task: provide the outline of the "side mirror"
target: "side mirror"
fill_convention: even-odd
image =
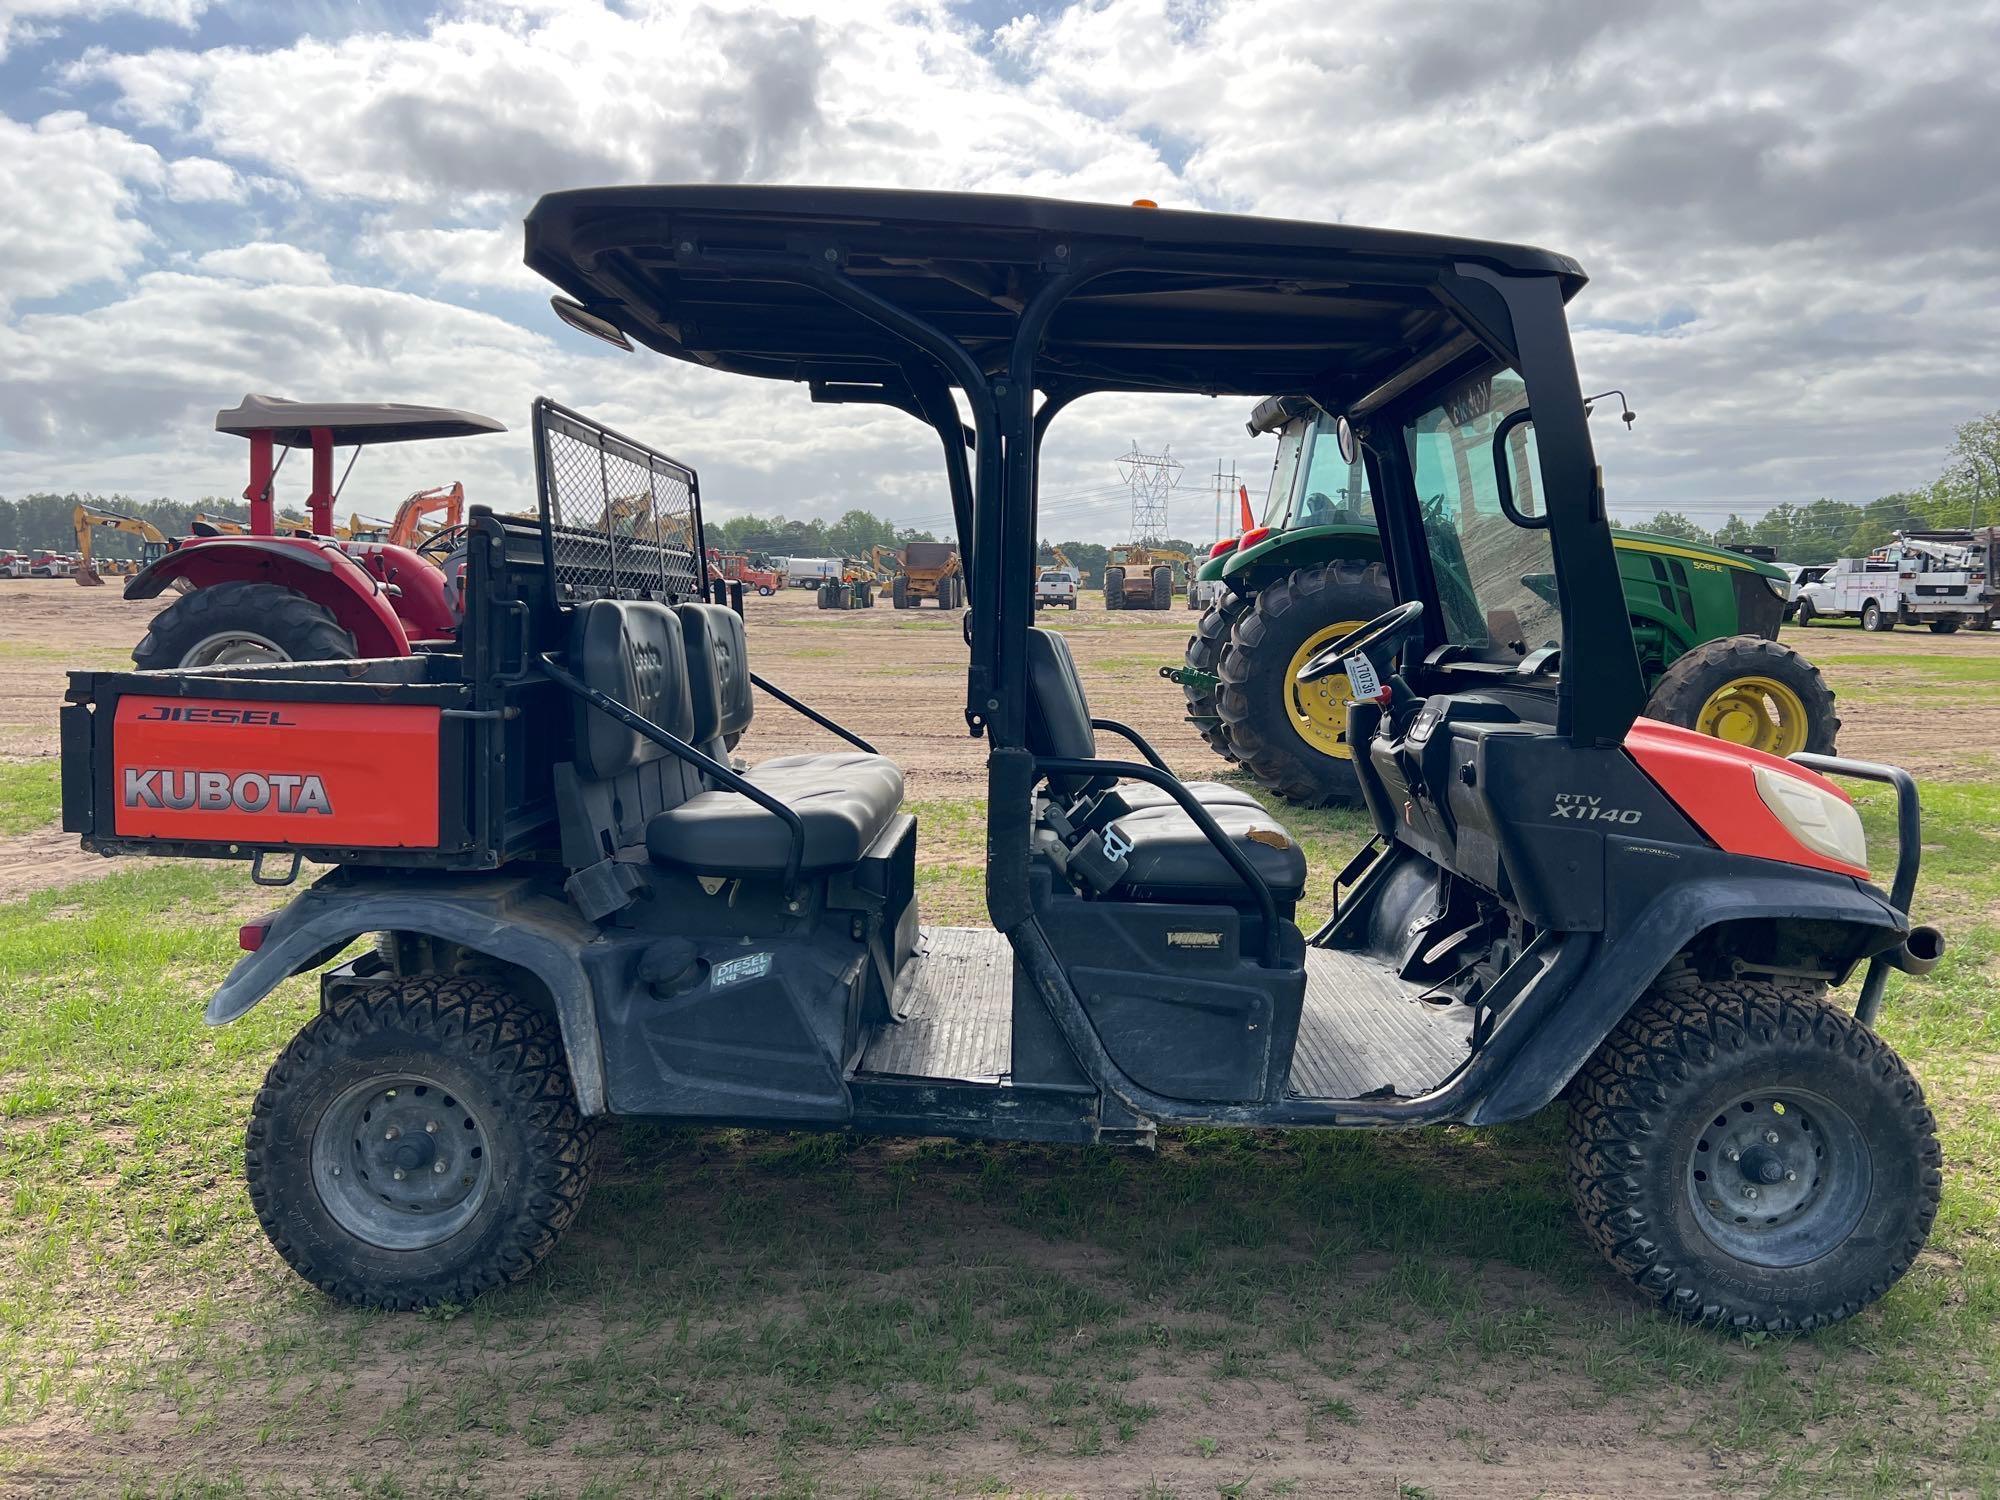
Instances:
[[[1336,438],[1339,454],[1344,463],[1351,466],[1357,462],[1359,455],[1359,443],[1353,428],[1347,416],[1343,415],[1336,420]]]
[[[580,303],[568,297],[558,295],[551,298],[551,306],[561,320],[578,331],[599,339],[627,352],[632,351],[634,346],[624,332],[609,321],[591,312]]]

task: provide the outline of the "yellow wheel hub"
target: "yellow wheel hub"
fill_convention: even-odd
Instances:
[[[1345,739],[1346,710],[1354,695],[1346,673],[1336,673],[1303,685],[1297,678],[1307,661],[1325,646],[1360,628],[1367,620],[1350,620],[1332,623],[1311,635],[1296,651],[1287,668],[1290,719],[1298,735],[1320,753],[1345,759],[1351,756]]]
[[[1804,749],[1808,740],[1807,713],[1796,690],[1769,677],[1746,676],[1722,685],[1703,704],[1694,726],[1700,733],[1784,757]]]

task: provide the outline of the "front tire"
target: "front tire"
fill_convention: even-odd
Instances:
[[[1344,738],[1348,678],[1339,673],[1303,688],[1295,680],[1300,667],[1315,651],[1384,613],[1396,600],[1381,564],[1335,561],[1302,568],[1263,588],[1235,622],[1219,663],[1217,705],[1229,749],[1262,786],[1304,806],[1359,803],[1359,782]]]
[[[1122,569],[1108,569],[1104,576],[1105,607],[1107,611],[1117,611],[1125,609],[1125,576]]]
[[[1685,1319],[1747,1331],[1804,1331],[1845,1319],[1880,1297],[1907,1271],[1926,1241],[1940,1200],[1942,1161],[1934,1119],[1904,1062],[1863,1024],[1826,1003],[1818,983],[1799,979],[1709,983],[1682,969],[1666,975],[1612,1033],[1575,1082],[1569,1127],[1567,1175],[1584,1229],[1606,1258],[1644,1292]]]
[[[131,653],[140,670],[272,662],[353,659],[357,654],[355,640],[324,607],[281,585],[232,581],[201,588],[184,595],[154,616],[146,634]]]
[[[1251,596],[1227,593],[1201,615],[1183,653],[1185,668],[1212,678],[1219,674],[1220,660],[1236,620],[1252,605]],[[1231,763],[1235,762],[1217,706],[1218,688],[1182,684],[1189,719],[1199,721],[1194,726],[1212,751]]]
[[[1833,754],[1839,727],[1835,696],[1818,669],[1800,653],[1784,645],[1755,636],[1731,636],[1703,643],[1680,656],[1656,683],[1645,710],[1648,717],[1782,757],[1802,751]]]
[[[584,1200],[593,1158],[594,1125],[578,1112],[557,1027],[548,1015],[494,984],[474,978],[422,975],[350,992],[302,1029],[272,1066],[257,1096],[247,1133],[246,1174],[253,1206],[274,1248],[300,1276],[341,1301],[393,1310],[459,1303],[524,1276],[548,1255]]]

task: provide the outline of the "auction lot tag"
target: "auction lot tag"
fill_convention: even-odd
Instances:
[[[1357,701],[1371,700],[1381,696],[1382,683],[1374,665],[1365,655],[1358,654],[1345,659],[1343,665],[1351,687],[1351,697]]]

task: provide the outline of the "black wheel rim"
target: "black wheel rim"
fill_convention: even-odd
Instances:
[[[442,1243],[468,1225],[483,1204],[491,1176],[491,1142],[482,1111],[429,1077],[409,1073],[373,1077],[348,1087],[324,1112],[314,1132],[310,1155],[312,1177],[323,1206],[340,1227],[364,1242],[389,1250],[420,1250]]]
[[[1701,1124],[1687,1164],[1684,1185],[1692,1214],[1704,1234],[1726,1253],[1751,1264],[1775,1269],[1802,1265],[1833,1251],[1852,1233],[1866,1209],[1872,1189],[1872,1162],[1861,1131],[1841,1108],[1820,1095],[1795,1090],[1760,1090],[1733,1098]]]

